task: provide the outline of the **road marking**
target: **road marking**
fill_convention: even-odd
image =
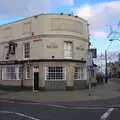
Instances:
[[[69,107],[59,105],[51,104],[46,104],[47,106],[59,108],[64,108],[64,109]]]
[[[40,103],[29,102],[27,103],[28,102],[24,103],[18,103],[21,104],[32,105],[43,105]]]
[[[100,120],[106,120],[110,115],[115,108],[110,108],[101,116]]]
[[[101,110],[106,109],[104,110],[108,109],[104,107],[73,107],[69,109],[79,109],[77,110],[81,109],[80,110],[84,109],[82,110],[87,109],[94,109],[92,110],[97,109],[103,109]]]
[[[20,116],[34,120],[41,120],[36,118],[35,118],[21,113],[14,113],[19,116]]]
[[[28,102],[30,103],[18,103],[20,104],[33,105],[43,105],[51,107],[61,108],[65,108],[63,109],[67,108],[68,108],[68,107],[60,105],[52,104],[46,104],[36,103],[32,103]]]
[[[13,114],[26,118],[33,120],[40,120],[40,119],[29,116],[22,113],[15,112],[7,111],[0,111],[0,113],[9,114]]]
[[[12,103],[16,103],[14,101],[4,100],[0,100],[0,102]]]

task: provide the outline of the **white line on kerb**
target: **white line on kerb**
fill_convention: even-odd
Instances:
[[[0,111],[0,113],[9,114],[13,114],[23,117],[33,120],[41,120],[36,118],[23,114],[23,113],[14,112],[8,111],[7,111]]]
[[[110,115],[114,109],[115,108],[110,108],[101,116],[100,120],[106,120]]]

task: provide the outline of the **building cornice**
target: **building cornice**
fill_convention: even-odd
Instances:
[[[52,33],[48,34],[43,34],[34,36],[24,37],[19,38],[15,39],[8,40],[6,41],[0,42],[0,44],[5,44],[11,41],[16,42],[24,41],[29,40],[41,40],[42,42],[42,39],[47,38],[51,38],[56,37],[57,39],[59,35],[60,38],[74,38],[79,39],[84,41],[89,42],[88,39],[86,39],[78,35],[74,35],[70,34],[72,35],[64,34],[57,34],[59,33],[55,34],[50,34]]]
[[[55,16],[54,15],[59,17],[60,15],[61,17],[61,12],[60,14],[56,13],[45,13],[41,14],[37,14],[33,16],[34,15],[27,17],[25,17],[21,19],[19,19],[15,21],[10,22],[5,24],[1,24],[0,27],[4,27],[5,26],[10,25],[23,21],[28,20],[32,18],[36,18],[35,19],[38,17],[43,16],[49,16],[47,15],[51,16]],[[87,25],[88,23],[89,22],[81,17],[72,15],[73,14],[64,14],[63,12],[62,16],[68,16],[72,18],[73,18],[73,17],[77,19],[75,20],[80,20],[86,23]]]
[[[39,62],[64,62],[62,63],[67,62],[73,62],[82,63],[86,63],[86,60],[82,60],[70,59],[31,59],[29,60],[14,60],[4,61],[0,61],[0,65],[11,65],[20,64],[29,63],[33,63],[36,62],[34,63]]]

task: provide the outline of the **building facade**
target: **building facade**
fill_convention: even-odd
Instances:
[[[16,87],[16,86],[24,88],[25,87],[29,87],[35,90],[52,89],[78,89],[85,88],[86,86],[88,76],[87,73],[87,56],[89,44],[88,35],[88,22],[76,16],[64,14],[42,14],[27,18],[11,23],[0,26],[0,83],[1,87],[7,87],[9,86]]]
[[[120,62],[118,61],[119,62],[108,63],[108,73],[109,77],[118,78],[120,78]]]

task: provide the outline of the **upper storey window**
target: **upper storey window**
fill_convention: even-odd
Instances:
[[[69,41],[64,41],[64,58],[68,59],[72,59],[73,55],[73,43]]]
[[[4,29],[4,37],[10,37],[12,34],[12,28],[11,27],[7,27],[5,28]]]
[[[23,34],[30,33],[31,31],[31,22],[27,22],[23,24]]]
[[[30,43],[24,43],[24,58],[26,59],[30,58]]]

